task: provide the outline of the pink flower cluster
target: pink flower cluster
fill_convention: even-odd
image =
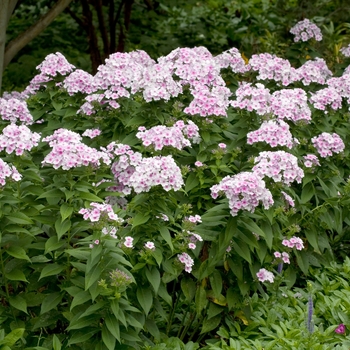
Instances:
[[[185,218],[185,220],[186,220],[192,223],[200,223],[202,222],[201,217],[200,215],[193,215],[195,216],[190,215],[190,216]]]
[[[249,61],[249,64],[252,70],[260,72],[259,73],[256,79],[261,80],[273,80],[277,82],[281,82],[285,86],[286,86],[298,80],[299,80],[299,75],[296,69],[292,67],[289,61],[275,56],[268,53],[259,54],[253,55]]]
[[[198,129],[197,125],[190,121],[187,126],[183,121],[177,121],[174,126],[168,127],[161,125],[153,127],[147,131],[145,127],[138,127],[139,132],[136,135],[137,138],[141,139],[144,146],[148,146],[153,145],[155,150],[162,150],[166,146],[171,146],[180,150],[186,147],[191,147],[191,144],[189,140],[184,137],[186,136],[190,139],[194,139],[194,141],[198,141],[200,136],[199,137]]]
[[[211,187],[211,195],[215,200],[222,191],[225,194],[229,201],[230,212],[232,216],[236,216],[239,210],[247,210],[253,213],[260,201],[263,203],[265,209],[267,209],[274,204],[272,197],[271,192],[265,188],[265,182],[257,174],[249,172],[243,172],[232,176],[227,176],[221,180],[219,184]]]
[[[19,121],[24,124],[28,125],[33,124],[33,118],[28,109],[26,102],[16,98],[12,98],[8,99],[0,98],[0,115],[3,120],[7,120],[11,122],[11,123],[15,123]]]
[[[301,67],[297,69],[299,75],[299,79],[304,85],[308,85],[313,82],[321,84],[325,84],[328,78],[330,78],[333,74],[328,68],[326,62],[321,58],[317,58],[314,60],[310,60],[304,63]]]
[[[178,258],[181,263],[185,264],[185,271],[189,273],[192,271],[192,266],[194,265],[194,261],[187,253],[183,252],[182,254],[178,254]]]
[[[276,251],[275,253],[274,251],[274,254],[275,258],[282,259],[283,262],[287,264],[290,264],[290,258],[288,253],[287,252],[283,252],[281,253]]]
[[[262,282],[269,281],[267,282],[273,283],[274,281],[274,277],[273,273],[263,268],[259,270],[256,275],[259,281]]]
[[[229,101],[228,99],[231,95],[230,90],[224,86],[220,86],[208,87],[204,85],[198,85],[195,89],[191,89],[191,92],[194,97],[192,101],[189,106],[184,109],[184,113],[192,115],[198,114],[203,117],[212,115],[221,116],[226,116],[226,110],[229,105]]]
[[[342,47],[340,50],[340,52],[346,57],[350,57],[350,45],[349,45],[345,47]]]
[[[90,74],[89,73],[79,69],[77,69],[65,78],[63,82],[63,86],[71,96],[79,92],[83,93],[90,94],[96,91],[97,90],[93,83],[94,79],[94,77]]]
[[[340,109],[342,106],[342,97],[336,89],[332,87],[328,87],[318,91],[311,96],[309,100],[313,105],[316,109],[323,110],[325,110],[327,105],[330,105],[331,108],[335,110]]]
[[[130,248],[132,249],[133,247],[133,240],[135,239],[129,236],[126,236],[125,238],[124,245],[125,247]]]
[[[284,151],[279,151],[273,152],[267,151],[265,152],[260,152],[258,157],[256,157],[254,161],[256,165],[252,169],[255,174],[261,178],[265,176],[272,178],[276,182],[282,182],[290,187],[291,182],[297,181],[299,184],[304,176],[304,172],[298,165],[297,158],[293,155]]]
[[[252,131],[247,134],[247,143],[250,145],[259,142],[265,142],[271,146],[271,147],[284,146],[291,148],[298,143],[297,139],[293,139],[291,132],[289,130],[289,125],[282,120],[274,121],[276,120],[271,120],[267,121],[264,121],[258,130]]]
[[[327,83],[329,87],[334,89],[340,96],[346,99],[347,99],[348,104],[350,101],[350,70],[348,74],[344,74],[340,77],[338,77],[332,78],[327,81]]]
[[[44,142],[48,142],[52,148],[51,152],[47,155],[42,162],[42,164],[51,164],[55,170],[61,167],[64,171],[75,167],[91,165],[96,166],[100,166],[101,160],[106,164],[110,164],[111,161],[108,155],[104,152],[99,151],[86,145],[81,142],[82,137],[76,133],[62,128],[55,131],[54,134],[43,139]]]
[[[147,192],[154,186],[161,185],[164,190],[168,191],[172,189],[176,191],[180,189],[184,183],[182,177],[180,168],[176,164],[171,155],[164,157],[160,156],[148,158],[143,158],[139,165],[135,166],[135,172],[129,177],[128,185],[133,188],[136,193]]]
[[[56,54],[50,54],[46,56],[44,60],[41,64],[36,67],[40,72],[39,74],[34,77],[31,81],[29,86],[25,89],[24,94],[29,95],[33,94],[39,89],[41,84],[52,80],[52,78],[57,76],[57,74],[66,75],[74,70],[75,66],[69,63],[66,59],[61,53],[57,52]]]
[[[84,220],[89,220],[92,222],[98,222],[102,215],[102,218],[106,218],[111,221],[117,221],[118,223],[122,223],[124,219],[119,218],[117,214],[115,214],[111,205],[105,203],[101,204],[99,203],[91,202],[90,205],[92,207],[91,209],[83,208],[79,210],[79,214],[83,215]]]
[[[6,178],[9,178],[15,181],[17,181],[21,180],[22,176],[17,170],[15,167],[8,164],[1,159],[0,160],[0,185],[4,186],[6,183]]]
[[[309,121],[311,120],[311,111],[307,103],[307,96],[305,90],[298,88],[293,89],[285,89],[277,91],[272,94],[270,107],[270,111],[280,119],[285,119],[293,121],[295,123],[300,120]]]
[[[102,132],[98,129],[86,129],[82,135],[82,136],[86,136],[92,139],[93,138],[94,138],[100,135],[101,133]]]
[[[333,153],[339,153],[343,151],[345,147],[344,143],[340,137],[335,133],[331,134],[326,132],[324,132],[317,137],[313,137],[311,140],[313,144],[320,156],[324,158],[328,156],[332,156]]]
[[[281,192],[281,193],[288,204],[292,207],[296,206],[295,205],[295,203],[291,196],[289,196],[286,192],[282,191]]]
[[[317,156],[312,154],[309,154],[303,157],[305,161],[304,162],[304,166],[308,168],[312,168],[314,166],[320,166],[320,164]]]
[[[325,61],[320,58],[308,61],[297,69],[291,66],[289,61],[264,52],[263,54],[253,55],[250,60],[249,63],[251,70],[259,72],[257,79],[260,80],[273,80],[277,82],[281,82],[285,87],[294,82],[300,81],[305,85],[309,85],[312,81],[320,84],[324,84],[328,78],[332,76],[332,72],[328,68]]]
[[[33,147],[37,146],[41,136],[39,133],[33,132],[26,126],[24,125],[17,126],[16,124],[11,124],[4,128],[2,134],[0,134],[0,151],[5,149],[6,153],[11,154],[14,150],[17,155],[22,155],[26,149],[27,150],[30,151]]]
[[[251,83],[247,83],[243,82],[244,83],[240,83],[239,87],[236,91],[237,100],[229,102],[234,107],[242,109],[246,109],[249,111],[255,111],[257,114],[262,115],[266,114],[270,112],[270,101],[271,97],[269,89],[265,88],[264,84],[257,83],[255,88]]]
[[[298,237],[294,236],[293,237],[288,240],[289,239],[285,239],[282,241],[282,245],[283,245],[290,248],[296,248],[297,250],[301,250],[305,247],[304,246],[302,239]]]
[[[303,21],[299,21],[296,25],[291,28],[290,33],[294,34],[295,35],[294,40],[296,42],[301,41],[305,42],[314,37],[316,41],[321,41],[322,39],[322,34],[320,28],[309,20],[310,19],[304,19]]]
[[[170,155],[165,157],[160,156],[148,158],[142,158],[141,154],[137,152],[133,152],[128,145],[119,144],[113,143],[107,146],[106,152],[112,157],[112,153],[118,156],[118,160],[112,164],[111,170],[118,184],[114,190],[119,191],[126,195],[131,193],[132,187],[136,193],[147,192],[154,186],[160,185],[167,191],[172,189],[179,190],[183,184],[183,181],[180,168],[176,164],[174,160]]]
[[[222,53],[214,58],[216,64],[221,68],[226,68],[230,67],[233,72],[236,73],[244,73],[250,70],[250,66],[245,64],[245,62],[240,53],[238,49],[234,47]]]

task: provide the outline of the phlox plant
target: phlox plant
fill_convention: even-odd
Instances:
[[[180,48],[155,61],[143,51],[112,54],[93,76],[74,67],[59,53],[49,55],[38,67],[38,73],[23,92],[5,93],[0,100],[1,131],[0,140],[1,156],[0,193],[1,235],[0,344],[3,348],[42,349],[142,349],[172,343],[174,339],[194,350],[211,338],[232,313],[245,312],[248,297],[274,284],[277,276],[285,287],[302,284],[310,269],[326,265],[338,255],[332,248],[349,234],[349,137],[349,75],[339,67],[334,72],[329,69],[324,58],[306,59],[303,50],[307,44],[311,53],[314,43],[312,37],[310,42],[292,43],[301,65],[293,67],[289,61],[266,53],[252,56],[247,63],[235,47],[215,57],[204,47]]]

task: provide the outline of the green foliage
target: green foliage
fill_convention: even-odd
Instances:
[[[275,286],[262,296],[255,294],[246,300],[246,307],[233,313],[227,317],[226,327],[222,326],[218,332],[221,341],[208,341],[208,345],[204,349],[212,350],[227,349],[288,349],[292,350],[309,348],[316,349],[348,349],[350,342],[346,336],[347,330],[343,333],[337,334],[335,331],[340,324],[349,327],[349,317],[347,311],[349,307],[349,286],[348,282],[350,267],[350,259],[346,258],[343,264],[332,263],[326,269],[315,269],[311,271],[310,278],[313,282],[309,282],[309,293],[306,289],[296,288],[290,289],[285,287]],[[308,296],[310,292],[313,300],[313,312],[312,321],[315,327],[311,334],[308,330],[307,326],[308,310]]]

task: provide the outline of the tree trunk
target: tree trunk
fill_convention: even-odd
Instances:
[[[6,47],[4,60],[2,70],[3,71],[17,53],[26,45],[43,31],[46,27],[50,25],[53,21],[73,0],[58,0],[56,4],[43,16],[33,25],[26,30],[26,31],[22,33],[16,38],[9,42],[9,43]],[[0,0],[3,3],[9,0]],[[7,24],[7,18],[4,23]],[[2,22],[0,19],[0,27]]]
[[[4,62],[5,43],[6,39],[6,32],[8,17],[8,0],[0,0],[0,95],[1,93],[2,77],[2,73]]]

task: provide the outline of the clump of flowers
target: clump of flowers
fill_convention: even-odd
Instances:
[[[299,80],[299,75],[296,69],[292,67],[289,61],[275,56],[268,53],[254,54],[249,61],[249,66],[250,64],[252,70],[260,72],[259,73],[256,79],[261,80],[273,80],[277,82],[281,82],[285,86],[286,86],[298,80]]]
[[[24,125],[17,126],[16,124],[11,124],[4,128],[2,134],[0,134],[0,151],[5,149],[6,153],[11,154],[14,150],[17,155],[22,155],[25,150],[30,151],[34,147],[38,145],[41,136],[39,133],[33,132],[26,126]]]
[[[259,281],[262,282],[269,281],[267,282],[273,283],[274,281],[274,274],[271,272],[263,268],[261,268],[257,273],[256,275]]]
[[[93,83],[93,76],[87,72],[83,71],[84,70],[77,69],[65,78],[63,82],[63,87],[67,90],[68,94],[72,96],[78,92],[90,94],[96,91],[96,88]]]
[[[221,180],[219,184],[211,187],[211,194],[212,198],[216,199],[220,193],[224,193],[229,201],[230,212],[232,216],[236,216],[239,210],[247,210],[253,213],[260,201],[263,203],[265,209],[267,209],[274,204],[271,193],[265,186],[265,182],[257,174],[249,172],[243,172],[232,176],[227,176]]]
[[[215,62],[219,65],[220,68],[226,68],[230,67],[233,72],[236,73],[244,73],[250,70],[250,65],[246,65],[244,60],[238,49],[234,47],[218,55],[214,58]]]
[[[327,79],[333,75],[331,71],[329,70],[325,61],[319,57],[314,60],[310,60],[304,63],[301,67],[297,69],[299,75],[299,79],[304,85],[308,85],[312,82],[323,84],[327,81]]]
[[[293,237],[288,240],[289,239],[285,239],[282,241],[282,245],[283,245],[290,248],[297,248],[295,249],[300,250],[304,249],[304,245],[302,239],[298,237],[294,236]]]
[[[272,94],[270,105],[270,111],[279,119],[285,119],[293,121],[295,123],[302,120],[307,122],[311,120],[311,111],[307,103],[307,96],[305,90],[298,88],[293,89],[285,89],[277,91]]]
[[[130,248],[132,249],[133,247],[133,240],[135,239],[129,236],[126,236],[124,239],[124,243],[123,243],[125,247]]]
[[[304,166],[308,168],[311,168],[315,166],[320,166],[320,164],[317,156],[312,154],[307,154],[307,155],[303,157],[305,161],[304,162]]]
[[[155,251],[155,244],[153,242],[149,241],[147,242],[146,242],[144,246],[145,248],[153,251],[154,249]]]
[[[51,152],[47,155],[42,162],[42,164],[51,164],[55,170],[61,167],[64,171],[75,167],[91,165],[96,166],[100,166],[101,160],[106,164],[110,164],[111,161],[108,155],[104,152],[99,151],[86,145],[81,142],[82,137],[77,133],[62,128],[55,131],[54,134],[43,139],[44,142],[48,142],[52,148]]]
[[[281,192],[281,193],[288,204],[292,207],[296,206],[295,205],[295,203],[291,196],[289,196],[286,192],[282,191]]]
[[[332,154],[334,153],[338,153],[342,152],[345,148],[344,142],[342,140],[336,133],[331,134],[326,132],[324,132],[318,136],[311,139],[312,143],[321,157],[325,158],[325,157],[334,155]]]
[[[349,45],[345,47],[342,47],[340,50],[340,52],[346,57],[350,57],[350,45]]]
[[[269,89],[265,88],[264,84],[257,83],[255,88],[251,83],[240,83],[239,87],[236,91],[236,95],[237,99],[229,103],[236,108],[245,109],[249,111],[255,111],[257,114],[262,115],[266,114],[270,112],[270,101],[271,97]]]
[[[291,133],[289,130],[289,125],[282,120],[277,121],[273,120],[264,121],[258,130],[252,131],[247,134],[247,144],[253,144],[259,142],[265,142],[271,146],[271,147],[284,146],[291,148],[299,141],[293,138]]]
[[[100,135],[101,133],[102,132],[98,129],[86,129],[82,135],[82,136],[86,136],[92,139]]]
[[[139,132],[136,135],[137,138],[141,139],[144,146],[148,146],[152,145],[155,150],[162,150],[166,146],[171,146],[180,150],[186,147],[191,147],[191,144],[189,140],[184,137],[186,136],[190,139],[199,140],[198,126],[191,122],[187,125],[182,121],[177,121],[174,126],[168,127],[161,125],[153,127],[147,131],[145,127],[138,127]]]
[[[121,224],[124,220],[120,218],[117,214],[115,214],[111,205],[104,203],[99,203],[91,202],[90,205],[93,208],[87,209],[88,208],[83,208],[79,210],[79,214],[83,215],[84,220],[89,220],[92,222],[99,222],[101,217],[111,221],[115,221]]]
[[[129,177],[128,185],[133,188],[136,193],[147,192],[154,186],[161,185],[165,191],[169,191],[172,189],[176,191],[180,189],[184,183],[182,177],[180,168],[176,164],[173,158],[170,155],[165,157],[157,156],[159,157],[143,158],[142,161],[135,168],[134,173]]]
[[[6,180],[7,178],[17,181],[21,180],[22,176],[17,170],[15,167],[8,164],[1,159],[0,160],[0,185],[4,186],[6,184]]]
[[[339,324],[337,328],[335,329],[335,333],[340,334],[345,334],[346,332],[346,326],[343,324]]]
[[[3,98],[0,98],[0,113],[1,119],[9,121],[12,123],[20,122],[23,124],[29,125],[33,124],[33,118],[28,109],[27,103],[26,102],[16,98],[11,98],[7,99]]]
[[[265,176],[272,178],[276,182],[282,182],[289,186],[294,181],[300,183],[304,175],[303,170],[298,166],[298,162],[296,157],[284,151],[280,151],[272,152],[268,151],[266,152],[260,152],[258,157],[256,157],[254,161],[256,165],[252,169],[255,174],[259,177],[263,178]]]
[[[275,252],[274,253],[275,258],[280,259],[282,259],[283,263],[290,264],[290,258],[288,253],[287,252],[283,252],[281,253],[277,251]]]
[[[342,106],[342,97],[337,90],[333,87],[329,87],[322,89],[313,94],[309,100],[313,105],[316,108],[320,110],[325,110],[328,105],[333,109],[336,110],[341,108]]]
[[[116,228],[118,227],[112,226],[106,226],[102,228],[102,233],[105,235],[109,235],[113,238],[115,239],[117,238],[116,233],[118,229]],[[119,223],[123,222],[122,221],[122,219],[119,219]]]
[[[312,38],[315,38],[316,41],[321,41],[322,39],[322,34],[320,28],[309,20],[310,19],[305,19],[302,21],[300,21],[294,26],[290,29],[290,33],[294,34],[295,35],[294,40],[296,42],[303,41],[303,42],[307,41]]]
[[[178,254],[177,256],[179,260],[179,261],[185,265],[185,271],[189,273],[192,271],[192,268],[194,264],[194,261],[187,253],[183,252],[182,254]]]

